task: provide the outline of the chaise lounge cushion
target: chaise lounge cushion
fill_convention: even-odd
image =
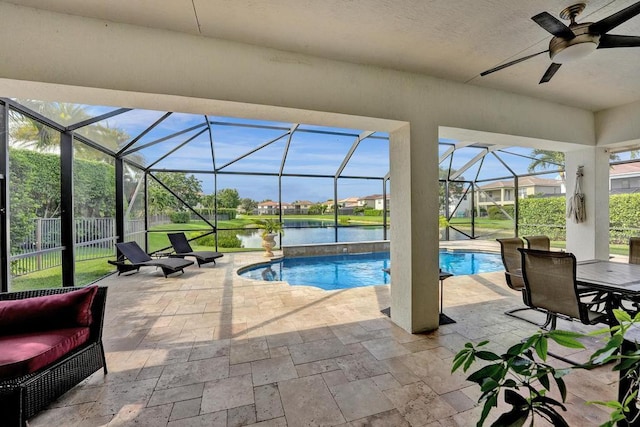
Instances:
[[[97,286],[89,286],[76,291],[52,295],[14,300],[0,301],[0,336],[64,328],[86,327],[90,325],[92,321],[91,306],[97,290]]]
[[[34,372],[54,362],[88,341],[90,334],[89,327],[76,327],[51,330],[40,332],[30,332],[5,336],[0,339],[0,379],[7,379],[17,377]]]

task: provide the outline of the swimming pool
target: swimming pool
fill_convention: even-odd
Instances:
[[[373,253],[306,257],[292,257],[268,263],[242,269],[237,273],[245,278],[272,281],[285,281],[292,285],[314,286],[326,290],[331,290],[387,284],[391,281],[389,275],[382,270],[390,267],[390,256],[388,252]],[[455,275],[465,275],[504,270],[500,254],[492,253],[464,251],[440,251],[440,268]]]

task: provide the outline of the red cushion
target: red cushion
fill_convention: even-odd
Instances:
[[[97,292],[97,286],[90,286],[77,290],[59,294],[14,300],[0,301],[0,335],[6,335],[27,332],[35,332],[60,328],[90,326],[92,320],[91,307],[94,297]]]
[[[84,343],[89,339],[90,331],[88,327],[59,329],[36,333],[25,333],[0,337],[0,379],[12,378],[34,372],[53,363]]]

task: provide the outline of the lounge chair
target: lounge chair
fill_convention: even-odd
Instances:
[[[131,271],[138,271],[141,266],[153,266],[161,268],[165,277],[171,274],[179,271],[184,273],[184,268],[193,264],[193,261],[175,258],[165,258],[153,259],[134,241],[128,242],[116,243],[117,249],[125,258],[129,260],[130,264],[126,263],[119,256],[119,261],[110,261],[108,262],[118,267],[118,275],[124,272]]]
[[[174,249],[175,253],[170,255],[172,257],[183,258],[187,256],[191,256],[196,258],[199,267],[203,264],[212,262],[215,264],[215,259],[223,257],[223,253],[212,251],[193,251],[184,233],[167,233],[168,237]]]

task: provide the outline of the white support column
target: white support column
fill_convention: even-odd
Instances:
[[[567,217],[567,251],[573,253],[579,261],[589,259],[608,259],[609,252],[609,154],[605,148],[592,147],[566,153],[565,165],[566,169],[566,181],[567,205],[574,191],[576,179],[576,173],[578,166],[583,166],[582,189],[585,195],[586,219],[584,223],[577,224]]]
[[[413,333],[437,329],[439,317],[438,256],[439,247],[438,206],[438,128],[420,123],[420,128],[414,125],[408,125],[390,134],[391,193],[393,200],[391,227],[391,319],[404,329]]]

